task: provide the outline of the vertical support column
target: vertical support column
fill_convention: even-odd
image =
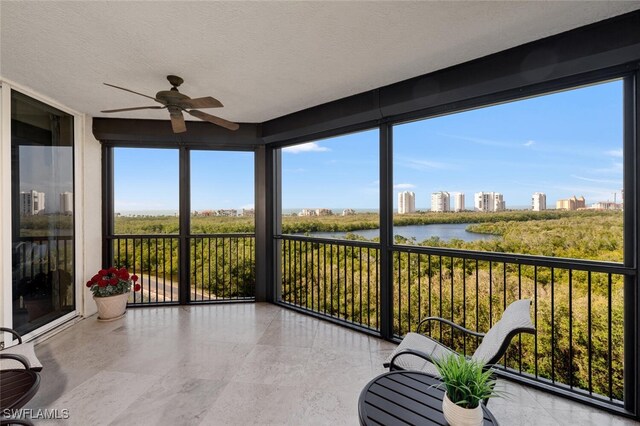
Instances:
[[[393,276],[392,253],[391,248],[393,244],[393,157],[392,128],[389,124],[385,123],[380,126],[380,152],[379,156],[380,166],[380,186],[379,190],[380,208],[380,276],[380,335],[386,339],[391,339],[393,335]]]
[[[280,199],[280,150],[265,146],[258,146],[255,150],[255,230],[256,288],[255,299],[259,302],[276,302],[279,298],[280,277],[279,272],[280,250],[280,241],[276,241],[273,237],[281,232],[280,217],[281,204]]]
[[[272,269],[273,283],[272,287],[273,291],[273,296],[272,301],[277,302],[281,300],[282,286],[282,240],[273,238],[282,234],[282,174],[281,149],[266,148],[272,153],[269,154],[272,159],[271,168],[269,174],[272,178],[272,205],[270,209],[273,215],[271,223],[273,224],[271,240],[271,245],[273,252],[271,258],[273,261]]]
[[[640,418],[640,291],[638,287],[638,272],[640,248],[638,245],[640,240],[639,229],[639,209],[637,192],[640,181],[640,157],[639,159],[640,136],[638,127],[640,123],[640,89],[638,85],[639,74],[637,70],[633,76],[625,78],[624,87],[624,198],[624,265],[635,269],[636,275],[625,277],[624,290],[624,401],[625,409],[636,414],[636,419]]]
[[[113,262],[113,246],[112,241],[109,237],[114,236],[114,170],[113,147],[103,144],[102,147],[102,195],[103,199],[102,210],[102,267],[105,268],[112,266]]]
[[[180,304],[188,304],[190,301],[190,268],[191,264],[190,253],[190,243],[189,239],[190,229],[190,151],[182,145],[179,149],[179,253],[179,300]]]

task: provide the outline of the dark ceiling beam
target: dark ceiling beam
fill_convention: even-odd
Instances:
[[[240,148],[251,149],[257,145],[262,144],[260,140],[260,125],[251,123],[241,123],[239,129],[235,131],[228,130],[210,123],[198,121],[186,121],[187,132],[181,133],[173,133],[170,120],[156,120],[109,118],[93,117],[93,135],[104,144],[109,145],[146,147],[151,146],[171,147],[188,146],[214,148]]]
[[[638,68],[640,61],[640,11],[636,11],[529,43],[458,65],[297,112],[265,122],[262,127],[262,136],[265,143],[280,144],[323,136],[339,129],[361,126],[378,121],[403,119],[439,107],[443,111],[456,108],[455,103],[481,98],[488,95],[504,92],[526,95],[526,88],[614,67],[626,66],[630,69]]]

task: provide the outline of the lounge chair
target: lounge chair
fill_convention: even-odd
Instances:
[[[499,321],[485,334],[469,330],[450,321],[439,317],[432,317],[426,318],[419,323],[415,333],[409,332],[383,365],[391,370],[410,370],[421,371],[439,377],[438,372],[433,362],[448,354],[456,354],[456,352],[433,339],[419,333],[422,326],[432,321],[437,321],[448,325],[471,336],[482,338],[481,343],[471,357],[471,359],[482,363],[488,368],[497,363],[505,353],[513,337],[521,333],[528,333],[535,334],[535,328],[531,321],[530,310],[531,301],[526,299],[513,302],[507,307]]]
[[[3,327],[0,327],[0,332],[6,332],[10,333],[18,340],[18,344],[2,349],[0,353],[5,354],[14,354],[25,358],[28,364],[28,368],[39,373],[41,371],[43,366],[36,356],[33,342],[23,343],[22,338],[19,333],[12,329]],[[22,366],[17,360],[5,358],[2,362],[2,369],[15,368],[22,368]]]

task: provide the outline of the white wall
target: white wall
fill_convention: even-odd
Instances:
[[[0,230],[0,326],[11,326],[11,213],[10,204],[11,190],[10,181],[11,177],[10,162],[10,98],[8,89],[11,87],[57,108],[74,115],[75,121],[76,144],[74,163],[75,168],[76,272],[75,276],[76,294],[76,310],[79,315],[87,316],[94,314],[97,310],[90,291],[85,285],[86,281],[101,268],[102,254],[102,204],[101,181],[101,145],[92,135],[92,117],[70,109],[23,86],[18,83],[5,80],[0,76],[4,89],[0,98],[0,174],[1,178],[0,193],[0,216],[2,220]],[[35,332],[24,337],[33,337],[41,333]],[[0,332],[0,340],[4,339]],[[62,322],[57,320],[53,324]]]
[[[100,143],[94,137],[92,133],[92,117],[84,116],[83,158],[80,171],[83,175],[82,186],[83,203],[82,207],[83,213],[81,218],[83,227],[83,241],[77,243],[77,250],[81,251],[83,261],[82,268],[77,268],[79,275],[82,269],[84,274],[79,278],[82,288],[84,303],[81,313],[86,316],[96,313],[97,309],[90,291],[85,284],[101,267],[102,257],[102,218],[101,151]]]

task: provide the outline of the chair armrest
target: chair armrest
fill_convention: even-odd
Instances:
[[[21,363],[25,366],[25,369],[30,369],[30,365],[26,357],[16,354],[6,353],[0,352],[0,360],[5,359],[12,359]]]
[[[18,334],[15,330],[8,328],[4,327],[0,327],[0,331],[4,332],[8,332],[12,334],[18,341],[19,345],[23,343],[20,334]]]
[[[424,352],[412,349],[405,349],[400,351],[393,356],[389,363],[389,371],[398,370],[403,370],[403,368],[395,364],[395,361],[399,356],[406,355],[416,356],[425,360],[426,361],[433,363],[433,358]]]
[[[476,332],[472,330],[467,329],[453,322],[443,318],[437,317],[429,317],[422,320],[418,325],[415,332],[419,333],[422,326],[424,324],[431,321],[437,321],[448,325],[458,330],[470,335],[481,338],[485,336],[485,334]]]

